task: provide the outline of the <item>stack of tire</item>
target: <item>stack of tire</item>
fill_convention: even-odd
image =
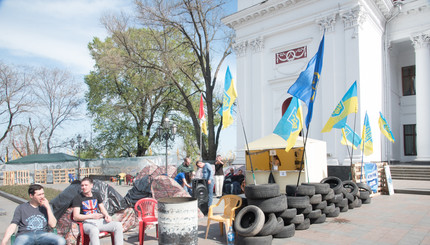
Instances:
[[[245,245],[260,245],[271,244],[273,238],[288,238],[294,236],[295,232],[295,228],[294,224],[290,225],[284,225],[284,219],[278,215],[287,211],[288,209],[287,196],[280,193],[279,185],[275,184],[264,184],[260,185],[247,185],[245,188],[245,195],[247,200],[248,206],[245,207],[235,216],[234,227],[237,233],[236,244]]]

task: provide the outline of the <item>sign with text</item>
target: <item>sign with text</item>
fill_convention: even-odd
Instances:
[[[374,163],[365,163],[363,167],[364,168],[364,172],[367,185],[372,189],[373,193],[377,193],[378,189],[378,174],[377,165]]]

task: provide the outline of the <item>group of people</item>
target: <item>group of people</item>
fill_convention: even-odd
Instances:
[[[6,230],[0,245],[6,245],[18,226],[18,230],[14,244],[25,245],[33,244],[62,245],[67,244],[64,238],[49,231],[56,226],[57,222],[48,201],[45,197],[43,186],[36,184],[31,184],[28,190],[30,201],[19,205],[15,210],[11,223]],[[83,222],[84,233],[89,235],[91,244],[100,244],[99,237],[100,231],[114,232],[115,244],[123,245],[123,230],[121,222],[112,221],[112,217],[108,213],[103,203],[101,195],[97,192],[92,192],[93,184],[93,179],[86,177],[81,182],[81,192],[74,198],[72,203],[73,211],[73,220]]]

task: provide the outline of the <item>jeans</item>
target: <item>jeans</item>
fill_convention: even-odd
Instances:
[[[216,196],[222,196],[224,177],[223,175],[216,175],[214,176],[215,180],[215,192]]]
[[[66,243],[65,239],[62,237],[56,234],[42,231],[30,231],[32,232],[28,232],[18,235],[15,240],[14,244],[19,245],[65,245]]]
[[[208,184],[208,198],[209,196],[208,202],[208,206],[211,206],[212,205],[213,197],[214,181],[215,180],[211,179],[211,184]]]
[[[98,245],[100,244],[99,235],[100,231],[114,232],[114,239],[115,245],[122,245],[123,243],[123,228],[121,223],[116,221],[112,221],[108,223],[103,219],[90,219],[85,221],[83,224],[84,233],[89,235],[90,239],[90,245]]]

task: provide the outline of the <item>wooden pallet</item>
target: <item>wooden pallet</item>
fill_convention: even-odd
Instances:
[[[68,183],[69,177],[68,178],[69,169],[54,169],[52,170],[53,178],[53,184],[55,184]]]
[[[35,170],[34,179],[35,179],[35,183],[46,184],[47,184],[47,171],[46,169],[44,170]]]
[[[14,185],[15,183],[15,171],[3,171],[3,185]]]
[[[371,194],[372,197],[381,194],[388,194],[388,191],[387,178],[386,178],[384,166],[388,164],[387,162],[374,162],[377,166],[378,176],[378,191],[375,193]],[[352,180],[355,182],[366,182],[366,181],[365,177],[363,172],[362,174],[362,164],[360,163],[353,163],[351,172],[352,176]]]
[[[91,175],[101,175],[102,173],[102,168],[100,167],[93,167],[91,168],[80,168],[80,174],[81,178],[84,177],[89,177]]]

